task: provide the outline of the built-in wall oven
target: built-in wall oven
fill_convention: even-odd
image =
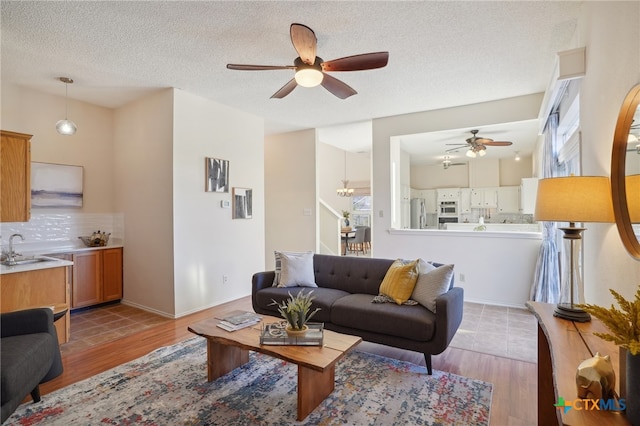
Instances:
[[[439,217],[459,217],[458,210],[458,201],[441,201],[439,208]]]

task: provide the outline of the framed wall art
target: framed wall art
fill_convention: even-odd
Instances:
[[[44,208],[53,207],[82,208],[83,204],[83,166],[78,166],[36,162],[31,162],[31,206]]]
[[[233,205],[232,210],[234,219],[248,219],[252,218],[252,189],[246,188],[240,188],[234,187],[232,193]]]
[[[212,192],[229,193],[229,161],[215,158],[205,157],[205,192]]]

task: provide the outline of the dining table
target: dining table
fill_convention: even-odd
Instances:
[[[348,251],[348,240],[355,237],[355,229],[349,228],[342,228],[341,231],[341,236],[342,244],[343,248],[342,255],[346,255]]]

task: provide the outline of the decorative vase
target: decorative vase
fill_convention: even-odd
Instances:
[[[294,329],[289,325],[288,325],[285,330],[286,330],[288,336],[291,337],[303,337],[306,333],[308,330],[308,326],[304,325],[302,329]]]
[[[345,227],[348,227],[350,224],[349,219],[346,218],[344,219]]]
[[[625,373],[626,377],[626,416],[628,421],[633,425],[640,425],[640,380],[637,379],[640,377],[640,354],[634,356],[627,350],[626,359],[626,369]]]

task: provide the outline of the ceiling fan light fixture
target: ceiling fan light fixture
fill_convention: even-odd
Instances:
[[[65,117],[63,120],[59,120],[56,124],[56,129],[59,134],[66,135],[72,135],[76,133],[77,127],[75,123],[67,118],[68,102],[67,92],[68,88],[68,84],[73,84],[73,79],[66,77],[59,77],[59,80],[65,84]]]
[[[474,149],[469,149],[466,153],[465,155],[470,158],[476,158],[476,153],[472,150]]]
[[[486,150],[484,149],[480,149],[478,152],[479,156],[482,157],[486,155]]]
[[[295,74],[295,79],[298,85],[305,87],[315,87],[321,84],[324,76],[322,72],[316,69],[312,68],[303,68],[298,70]]]

